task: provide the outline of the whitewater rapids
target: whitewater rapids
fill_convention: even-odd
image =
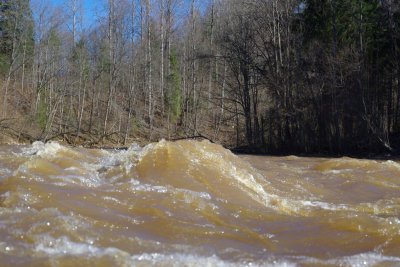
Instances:
[[[334,159],[290,157],[238,156],[218,145],[205,141],[186,140],[174,142],[162,141],[142,147],[133,144],[128,150],[104,150],[66,147],[55,142],[47,143],[36,142],[31,145],[0,145],[0,266],[229,266],[400,266],[400,164],[395,161],[380,161],[345,158]]]

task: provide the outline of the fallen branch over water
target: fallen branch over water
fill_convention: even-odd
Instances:
[[[188,140],[203,139],[210,141],[211,143],[215,143],[212,139],[205,136],[201,134],[197,134],[199,135],[184,137],[182,137],[170,139],[170,141]]]

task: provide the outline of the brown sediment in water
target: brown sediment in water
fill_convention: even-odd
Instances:
[[[175,142],[162,141],[144,147],[132,146],[127,150],[110,150],[71,148],[54,143],[19,146],[0,146],[0,262],[4,265],[71,266],[76,264],[89,266],[174,265],[245,265],[251,263],[255,265],[346,266],[365,264],[371,266],[394,266],[400,264],[400,164],[395,161],[363,160],[348,158],[329,159],[325,158],[275,157],[243,155],[237,156],[220,146],[209,142],[184,140]]]

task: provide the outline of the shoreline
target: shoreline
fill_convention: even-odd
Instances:
[[[286,157],[293,156],[301,158],[340,158],[347,157],[356,159],[377,160],[400,160],[400,156],[398,154],[368,153],[357,152],[349,153],[338,153],[316,152],[305,153],[303,152],[297,153],[288,151],[265,153],[255,151],[245,147],[231,148],[225,146],[223,147],[229,150],[236,155],[243,155],[279,157]],[[121,150],[125,150],[129,149],[129,145],[120,144],[106,140],[96,143],[86,144],[72,144],[62,139],[53,139],[43,143],[54,141],[66,146],[75,147],[83,147],[89,149]],[[1,130],[0,135],[0,145],[29,145],[36,141],[44,141],[39,139],[35,140],[25,140],[27,139],[20,140],[14,135]],[[131,144],[136,143],[143,147],[151,143],[157,142],[159,141],[149,141],[142,138],[130,138],[128,143]],[[184,140],[209,140],[203,136],[196,136],[194,137],[185,137],[168,140],[166,141],[172,142]]]

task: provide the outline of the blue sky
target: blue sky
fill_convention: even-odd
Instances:
[[[81,0],[83,7],[82,5],[83,13],[83,23],[86,27],[90,27],[96,20],[101,14],[103,8],[104,0]],[[55,6],[64,7],[66,6],[67,1],[65,0],[50,0]]]
[[[84,27],[91,27],[95,23],[97,18],[103,14],[104,6],[107,0],[81,0],[83,7],[83,21]],[[210,0],[196,0],[196,5],[203,13],[206,8]],[[68,1],[66,0],[48,0],[56,6],[64,7]],[[190,6],[191,0],[182,0],[183,4],[183,10],[188,10],[189,6]]]

